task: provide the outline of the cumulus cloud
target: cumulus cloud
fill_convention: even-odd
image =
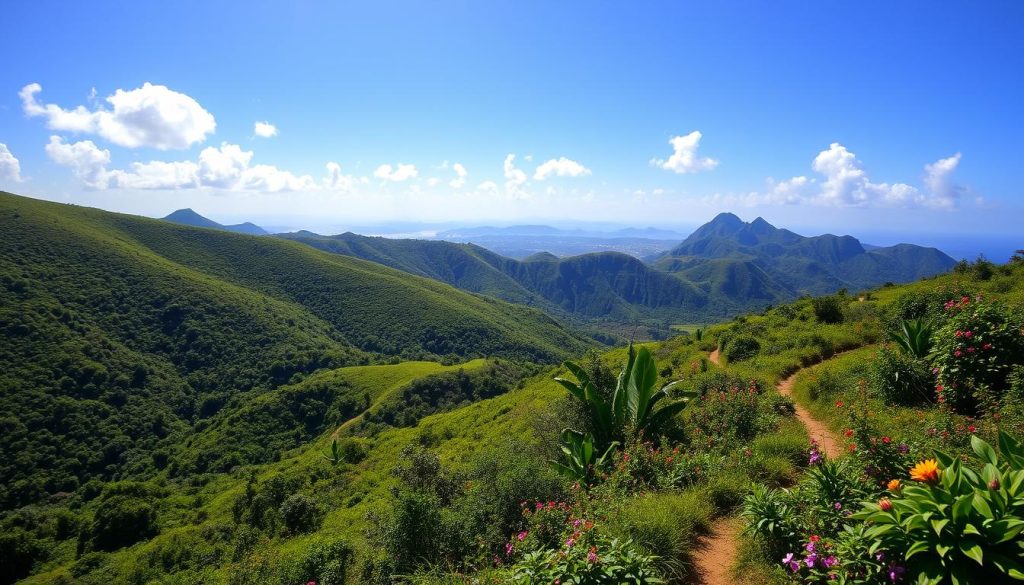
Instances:
[[[924,181],[925,185],[934,197],[937,205],[944,207],[953,207],[966,192],[965,188],[955,183],[952,176],[961,159],[961,152],[925,166],[925,172]]]
[[[45,148],[47,154],[55,163],[71,168],[77,178],[81,180],[86,187],[94,189],[106,189],[108,184],[108,174],[106,168],[110,161],[110,154],[109,150],[99,148],[90,140],[81,141],[72,144],[66,143],[60,136],[51,136],[49,142]]]
[[[342,171],[340,164],[333,162],[326,163],[327,176],[324,181],[326,189],[346,192],[351,191],[354,187],[357,181],[355,177],[351,175],[345,175]]]
[[[149,147],[162,150],[186,148],[193,144],[203,142],[216,128],[215,118],[190,96],[171,90],[165,86],[147,83],[141,87],[127,91],[119,89],[105,99],[111,109],[100,108],[92,110],[80,105],[70,111],[54,104],[41,104],[36,98],[43,88],[37,83],[26,85],[19,93],[24,111],[28,116],[45,118],[48,127],[54,130],[97,135],[116,145],[130,148]]]
[[[591,170],[576,161],[561,157],[560,158],[548,160],[537,167],[534,174],[534,179],[540,181],[546,180],[549,176],[566,177],[576,177],[585,176],[591,174]]]
[[[505,190],[507,195],[514,198],[519,198],[526,197],[529,195],[522,189],[527,180],[526,173],[514,166],[515,154],[508,154],[505,159],[503,165],[503,172],[505,180]]]
[[[270,138],[276,136],[278,132],[276,126],[266,121],[258,121],[254,123],[254,129],[253,131],[255,136],[265,138]]]
[[[460,189],[465,185],[468,172],[462,164],[458,163],[454,163],[451,167],[456,174],[456,178],[449,182],[449,186],[454,189]]]
[[[19,182],[22,180],[19,160],[10,151],[6,144],[0,143],[0,181]]]
[[[409,164],[397,163],[394,167],[389,164],[381,164],[374,172],[374,177],[389,181],[398,182],[409,180],[418,176],[418,170],[414,164]]]
[[[674,152],[667,160],[657,159],[650,160],[652,165],[681,174],[694,173],[711,170],[718,166],[718,161],[708,157],[700,157],[697,152],[702,135],[701,131],[694,131],[684,136],[675,136],[669,140]]]
[[[222,144],[219,148],[209,147],[203,150],[196,161],[163,161],[135,162],[127,169],[108,169],[110,162],[110,151],[100,148],[88,140],[68,144],[61,137],[52,136],[45,150],[51,159],[58,164],[69,167],[85,186],[92,189],[168,190],[194,188],[211,188],[238,191],[271,192],[313,190],[320,188],[309,175],[299,176],[271,165],[250,165],[253,153],[233,144]]]
[[[872,182],[862,163],[855,154],[840,143],[833,143],[815,156],[810,167],[822,177],[819,179],[800,175],[779,182],[769,177],[767,190],[753,192],[743,195],[714,195],[709,202],[749,205],[779,205],[807,203],[834,206],[920,206],[940,208],[952,208],[968,190],[954,182],[952,175],[962,157],[959,153],[924,166],[924,188],[900,182]]]

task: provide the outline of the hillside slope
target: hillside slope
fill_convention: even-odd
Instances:
[[[416,277],[367,262],[320,252],[296,243],[176,225],[171,223],[28,199],[0,193],[0,375],[0,507],[7,508],[62,491],[70,491],[92,478],[113,479],[151,470],[158,446],[182,440],[196,421],[237,406],[255,395],[321,368],[367,363],[377,354],[414,358],[450,355],[468,357],[495,356],[552,362],[585,348],[587,343],[538,311],[463,292],[433,280]]]

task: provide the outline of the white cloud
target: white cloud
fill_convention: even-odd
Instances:
[[[340,164],[333,162],[326,163],[327,176],[324,182],[326,188],[332,190],[347,192],[353,189],[357,181],[354,176],[343,174]]]
[[[958,152],[952,156],[939,160],[934,163],[925,166],[925,172],[924,183],[934,197],[937,205],[943,207],[954,207],[962,195],[966,192],[965,188],[955,183],[952,178],[952,174],[959,164],[962,154]]]
[[[702,135],[701,131],[694,131],[684,136],[675,136],[669,140],[674,152],[667,160],[655,159],[650,160],[652,165],[681,174],[694,173],[711,170],[718,166],[718,161],[708,157],[699,157],[697,152]]]
[[[581,164],[573,160],[568,159],[563,156],[558,159],[552,159],[543,163],[536,168],[534,175],[535,180],[542,181],[546,179],[550,176],[567,177],[577,177],[590,175],[592,171]]]
[[[483,182],[478,185],[476,189],[481,192],[492,194],[498,194],[498,185],[493,181],[488,180]]]
[[[110,161],[110,152],[104,149],[100,149],[90,140],[82,141],[71,144],[65,142],[61,137],[51,135],[50,140],[45,149],[49,157],[58,164],[70,167],[74,173],[88,188],[97,189],[106,189],[108,184],[108,175],[106,168]]]
[[[81,105],[71,110],[66,110],[55,104],[40,104],[35,97],[42,89],[38,83],[28,84],[19,92],[26,115],[45,117],[50,129],[80,133],[95,134],[117,145],[130,148],[149,147],[162,150],[186,148],[192,144],[202,142],[215,130],[216,124],[213,116],[188,95],[171,90],[165,86],[146,83],[140,88],[127,91],[119,89],[105,99],[113,110],[102,109],[90,110]]]
[[[374,176],[381,179],[396,182],[404,181],[418,177],[418,171],[415,165],[409,164],[398,163],[393,167],[389,164],[382,164],[374,171]]]
[[[505,159],[503,165],[503,172],[505,180],[505,190],[507,195],[514,198],[525,198],[530,195],[522,189],[527,180],[527,174],[520,169],[516,168],[514,164],[515,154],[508,154]]]
[[[10,151],[6,144],[0,143],[0,181],[21,182],[22,180],[20,172],[20,162]]]
[[[276,126],[266,121],[258,121],[254,123],[254,129],[253,131],[255,136],[265,138],[270,138],[276,136],[278,133]]]
[[[165,161],[133,162],[128,170],[109,170],[110,152],[99,148],[90,140],[67,144],[59,136],[52,136],[46,150],[51,159],[61,165],[70,167],[78,178],[90,189],[168,190],[194,188],[211,188],[238,191],[273,192],[320,189],[313,178],[307,175],[299,176],[271,165],[250,165],[253,153],[233,144],[223,144],[218,148],[208,147],[201,152],[197,161]]]
[[[798,176],[782,181],[768,180],[769,189],[764,192],[754,192],[743,195],[714,195],[713,202],[749,205],[808,203],[833,206],[922,206],[944,208],[952,208],[967,190],[953,181],[952,174],[958,165],[961,157],[960,153],[925,166],[924,189],[905,183],[872,182],[862,164],[855,154],[839,143],[833,143],[814,158],[811,167],[824,178],[820,181],[806,176]]]
[[[458,163],[454,163],[451,167],[458,177],[449,182],[449,186],[454,189],[460,189],[465,185],[468,172],[462,164]]]

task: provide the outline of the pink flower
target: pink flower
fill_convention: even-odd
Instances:
[[[570,538],[566,540],[565,544],[566,548],[571,548],[574,544],[576,539]]]
[[[960,350],[956,350],[955,352],[954,350],[954,357],[956,357],[958,358],[962,356],[962,352]]]
[[[596,563],[598,560],[598,556],[596,553],[596,547],[591,547],[590,551],[588,552],[587,559],[589,563]]]
[[[973,333],[969,330],[968,330],[963,333],[965,337],[969,338],[972,337]]]
[[[518,533],[517,538],[518,541],[522,541],[527,537],[528,533],[527,531],[522,531]]]
[[[513,551],[514,547],[513,543],[509,542],[510,543],[506,543],[505,549],[505,553],[507,557],[508,556],[511,555],[512,551]]]

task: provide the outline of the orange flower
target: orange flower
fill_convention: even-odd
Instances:
[[[939,478],[939,470],[937,462],[934,458],[917,463],[910,471],[911,478],[916,481],[932,484],[937,482]]]
[[[889,481],[887,485],[887,490],[894,492],[898,492],[902,487],[900,479],[894,479]]]

